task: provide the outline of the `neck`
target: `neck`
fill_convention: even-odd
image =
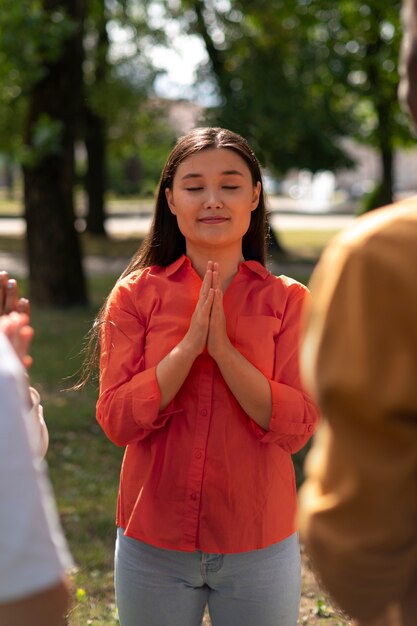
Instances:
[[[219,266],[219,270],[222,287],[224,292],[237,273],[239,268],[239,264],[244,260],[241,247],[230,250],[218,249],[212,248],[195,250],[192,246],[187,245],[187,249],[186,253],[190,260],[195,270],[202,279],[205,275],[208,261],[218,262]]]

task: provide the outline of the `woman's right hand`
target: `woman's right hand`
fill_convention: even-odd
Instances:
[[[203,352],[206,346],[213,303],[215,291],[213,284],[213,273],[214,265],[212,261],[209,261],[207,267],[200,291],[199,298],[196,307],[192,316],[189,328],[182,342],[184,348],[191,353],[194,358]]]

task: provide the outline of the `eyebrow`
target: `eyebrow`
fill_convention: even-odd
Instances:
[[[183,176],[181,179],[182,180],[194,178],[199,178],[203,177],[203,174],[191,172]],[[221,175],[238,175],[243,177],[243,173],[238,170],[227,170],[222,172],[221,171]]]

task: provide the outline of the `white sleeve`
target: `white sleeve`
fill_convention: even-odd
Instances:
[[[27,406],[27,392],[23,369],[7,339],[0,332],[0,499],[0,602],[11,601],[43,590],[59,582],[64,574],[73,564],[61,529],[44,463],[34,452],[34,445],[31,441],[37,426]]]
[[[36,453],[39,457],[44,458],[47,452],[49,444],[49,435],[43,414],[43,407],[40,403],[40,396],[34,387],[29,387],[30,396],[33,404],[33,406],[30,413],[36,425],[37,430],[34,437],[34,445]]]

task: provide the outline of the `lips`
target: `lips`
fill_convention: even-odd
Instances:
[[[223,223],[229,221],[229,218],[217,216],[218,217],[207,217],[199,219],[199,221],[205,224],[218,224]]]

